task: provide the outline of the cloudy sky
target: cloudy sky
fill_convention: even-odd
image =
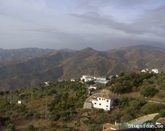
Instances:
[[[91,47],[99,50],[103,50],[107,49],[114,48],[131,45],[144,44],[165,44],[165,0],[0,0],[0,48],[24,48],[29,47],[50,48],[59,49],[64,48],[79,49],[87,47]]]

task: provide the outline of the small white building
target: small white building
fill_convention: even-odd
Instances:
[[[106,111],[110,111],[113,106],[113,103],[114,97],[110,91],[109,90],[105,90],[105,89],[103,90],[98,93],[96,93],[91,96],[85,101],[84,105],[84,109],[91,109],[93,108],[102,109]]]
[[[49,81],[45,81],[44,84],[45,86],[49,86]]]
[[[102,109],[106,110],[104,111],[109,111],[111,107],[111,99],[109,98],[101,97],[97,97],[91,101],[93,106],[93,108]]]
[[[158,74],[159,72],[160,71],[156,68],[150,70],[146,68],[146,69],[141,70],[142,73],[153,73]]]
[[[17,102],[18,105],[21,105],[22,103],[21,99],[20,101],[19,99]]]
[[[82,81],[87,82],[94,81],[95,83],[102,84],[106,84],[110,81],[103,77],[97,77],[84,75],[79,79]]]
[[[83,75],[80,79],[80,80],[85,82],[89,82],[94,80],[94,77],[85,75]]]
[[[159,70],[155,68],[150,71],[153,73],[158,74],[159,72]]]
[[[105,81],[107,79],[103,77],[95,77],[95,80],[100,80]]]
[[[96,77],[95,80],[96,83],[102,84],[106,84],[110,81],[105,78],[101,77]]]
[[[73,79],[70,79],[71,82],[75,82],[77,80]]]
[[[144,73],[150,72],[149,69],[145,68],[147,69],[142,69],[141,72]]]

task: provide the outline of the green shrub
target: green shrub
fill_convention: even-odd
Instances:
[[[161,112],[159,113],[161,117],[165,117],[165,109],[159,111]]]
[[[32,125],[28,125],[26,129],[24,130],[27,131],[36,131],[35,127]]]
[[[156,113],[160,111],[160,109],[159,105],[158,105],[154,103],[148,103],[144,105],[141,110],[144,114],[147,114]]]
[[[140,93],[144,96],[147,97],[153,97],[157,92],[158,94],[158,89],[157,89],[153,87],[144,87],[141,91]]]
[[[15,131],[15,125],[13,123],[9,123],[7,126],[7,131]]]

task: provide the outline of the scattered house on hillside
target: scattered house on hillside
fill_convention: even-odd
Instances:
[[[83,75],[80,79],[80,80],[85,82],[89,82],[94,80],[94,77],[85,75]]]
[[[21,99],[20,101],[19,99],[17,102],[18,105],[21,105],[22,103]]]
[[[141,72],[144,73],[149,73],[150,72],[149,69],[145,68],[147,69],[142,69]]]
[[[158,74],[159,72],[160,71],[156,68],[150,70],[146,68],[146,69],[141,70],[142,73],[151,73]]]
[[[105,78],[97,77],[95,79],[95,83],[102,84],[106,84],[110,81]]]
[[[113,102],[115,98],[114,94],[108,90],[102,89],[104,90],[102,90],[98,93],[96,93],[92,95],[88,98],[87,99],[84,103],[84,104],[83,108],[86,109],[91,109],[93,108],[102,109],[106,111],[110,111],[111,109],[112,107],[113,109]]]
[[[163,117],[159,118],[156,122],[156,125],[165,125],[165,117]]]
[[[103,77],[97,77],[85,75],[83,75],[80,79],[80,80],[85,82],[85,83],[89,82],[93,82],[99,84],[106,84],[110,81]]]
[[[72,78],[73,79],[70,79],[71,82],[75,82],[76,80]]]
[[[45,83],[44,81],[44,86],[49,86],[49,83],[51,82],[47,81]]]
[[[159,73],[159,70],[155,68],[156,69],[152,69],[151,72],[157,74]]]

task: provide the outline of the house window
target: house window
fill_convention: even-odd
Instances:
[[[98,99],[101,100],[101,98]]]
[[[93,103],[96,104],[98,103]]]
[[[105,106],[108,107],[108,105]]]
[[[98,104],[101,105],[101,103]]]
[[[106,101],[109,102],[109,100]]]

